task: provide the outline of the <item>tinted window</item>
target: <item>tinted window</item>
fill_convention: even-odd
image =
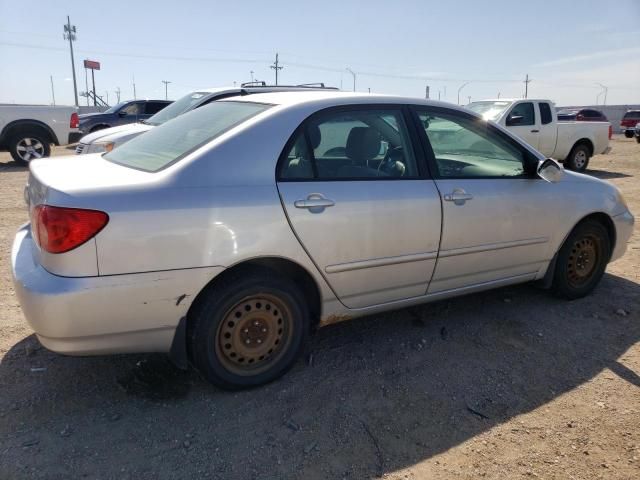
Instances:
[[[175,117],[192,109],[193,107],[201,102],[205,101],[205,97],[213,95],[211,93],[205,92],[193,92],[175,101],[155,115],[147,120],[147,123],[153,125],[159,125]]]
[[[626,119],[640,119],[640,111],[633,111],[625,113],[625,114],[623,118]]]
[[[270,107],[269,105],[246,102],[215,102],[209,105],[192,111],[134,138],[118,148],[104,155],[104,158],[115,163],[150,172],[155,172],[179,160],[188,154],[220,135]]]
[[[520,177],[524,175],[524,152],[516,146],[490,128],[488,124],[453,113],[440,113],[420,112],[419,118],[427,136],[434,154],[438,176],[442,178],[489,178],[502,177],[509,178]]]
[[[145,106],[145,110],[144,113],[150,115],[152,115],[158,112],[168,105],[168,103],[164,102],[157,102],[149,101],[151,102],[146,102]]]
[[[313,118],[305,123],[281,161],[279,177],[283,179],[313,179],[322,180],[396,178],[417,178],[418,170],[405,124],[400,110],[364,110],[348,112],[335,112]]]
[[[552,122],[552,115],[550,105],[547,103],[539,103],[540,112],[541,116],[541,122],[543,125],[548,124]]]
[[[123,107],[120,111],[120,112],[124,112],[128,114],[129,115],[136,115],[143,112],[141,107],[142,107],[141,103],[137,102],[135,102],[127,105]]]
[[[527,126],[535,124],[535,119],[534,108],[533,103],[529,102],[518,104],[512,109],[507,119],[507,126]]]

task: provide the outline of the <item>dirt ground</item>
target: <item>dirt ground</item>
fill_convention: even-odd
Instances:
[[[10,246],[17,227],[27,220],[22,191],[28,172],[12,163],[8,154],[0,152],[0,478],[172,479],[177,478],[261,479],[389,478],[394,479],[507,479],[535,477],[547,479],[640,479],[640,229],[637,225],[626,256],[610,266],[595,294],[574,302],[562,301],[530,285],[512,287],[325,327],[312,338],[308,353],[284,378],[265,387],[239,393],[227,393],[208,385],[193,372],[176,371],[161,354],[87,358],[64,357],[42,349],[23,317],[10,280]],[[612,154],[594,158],[589,172],[621,187],[632,210],[640,217],[640,144],[616,136]],[[57,148],[55,154],[72,153],[69,149]]]

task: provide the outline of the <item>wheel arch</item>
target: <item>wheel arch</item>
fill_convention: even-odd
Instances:
[[[55,133],[49,125],[41,121],[33,119],[18,119],[20,120],[15,120],[7,124],[2,130],[0,134],[0,143],[5,144],[14,134],[24,130],[35,129],[44,132],[52,143],[59,145],[58,139]]]
[[[589,150],[589,155],[590,157],[594,155],[594,145],[590,138],[582,138],[578,140],[577,140],[572,147],[570,152],[574,152],[573,151],[577,146],[581,145],[585,145]]]
[[[196,296],[190,306],[186,316],[188,325],[191,313],[197,304],[217,285],[240,274],[247,273],[258,269],[262,270],[266,269],[294,281],[302,290],[309,307],[311,316],[311,328],[315,328],[319,324],[322,307],[321,291],[316,281],[308,270],[296,262],[287,258],[274,256],[258,257],[241,261],[227,268],[204,286]]]

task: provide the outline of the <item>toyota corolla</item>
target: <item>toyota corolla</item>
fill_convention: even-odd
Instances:
[[[570,300],[589,294],[599,282],[608,263],[622,257],[635,221],[618,190],[607,182],[563,170],[555,161],[545,158],[504,129],[456,106],[412,98],[320,92],[258,94],[219,101],[174,119],[106,154],[32,161],[26,193],[31,222],[18,231],[12,250],[13,281],[24,313],[44,347],[66,354],[85,355],[137,352],[168,352],[179,365],[193,364],[210,381],[225,388],[249,387],[274,380],[292,365],[312,330],[336,321],[498,287],[535,280]]]

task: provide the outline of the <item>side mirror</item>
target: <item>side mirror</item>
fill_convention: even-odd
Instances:
[[[124,117],[128,115],[126,111],[119,111],[118,114],[120,117]]]
[[[520,115],[510,115],[507,117],[506,124],[508,126],[514,126],[519,125],[522,121],[524,117]]]
[[[537,175],[544,180],[550,183],[556,183],[560,181],[563,176],[563,168],[553,159],[548,158],[541,161],[537,169]]]

